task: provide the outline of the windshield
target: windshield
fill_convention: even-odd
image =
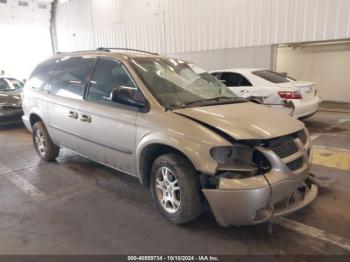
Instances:
[[[15,79],[11,78],[4,78],[0,79],[0,91],[11,91],[23,88],[23,83]]]
[[[12,90],[16,89],[20,89],[23,88],[24,84],[20,81],[17,80],[13,78],[8,78],[7,80],[9,81],[11,86],[12,86]]]
[[[241,102],[246,101],[238,97],[233,93],[223,84],[210,74],[204,70],[191,63],[188,63],[180,60],[174,59],[143,57],[141,58],[135,58],[131,59],[131,64],[152,93],[162,105],[172,107],[200,106],[204,105],[222,103],[224,99],[226,103]]]
[[[291,77],[268,70],[259,70],[257,71],[253,71],[252,73],[264,79],[273,83],[284,83],[293,81],[297,81]]]

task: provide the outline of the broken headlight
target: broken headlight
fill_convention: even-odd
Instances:
[[[211,149],[210,153],[212,158],[218,162],[218,166],[217,170],[219,175],[228,178],[241,178],[258,175],[267,171],[270,169],[270,165],[268,161],[262,153],[257,150],[252,146],[244,144],[238,144],[238,143],[231,146],[223,147],[215,147]]]

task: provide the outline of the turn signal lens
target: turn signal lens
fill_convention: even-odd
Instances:
[[[281,98],[288,99],[302,99],[302,96],[300,92],[298,91],[279,91],[278,93]]]

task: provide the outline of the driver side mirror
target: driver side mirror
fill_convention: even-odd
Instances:
[[[146,101],[142,100],[144,101],[136,100],[134,97],[134,88],[130,87],[120,86],[118,87],[113,89],[111,95],[111,101],[122,104],[135,107],[140,109],[144,109],[148,106],[147,105]]]

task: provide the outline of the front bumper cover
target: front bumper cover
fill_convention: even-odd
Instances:
[[[251,225],[269,221],[275,216],[280,216],[292,213],[304,207],[309,204],[316,198],[318,190],[316,185],[305,182],[308,176],[311,165],[312,153],[311,148],[309,157],[306,149],[310,148],[310,140],[304,147],[300,141],[296,141],[299,147],[299,151],[293,155],[285,159],[281,159],[272,151],[268,149],[259,147],[258,150],[262,152],[269,161],[272,167],[270,171],[265,174],[242,179],[234,179],[220,178],[219,184],[216,189],[202,189],[207,199],[217,221],[221,226],[238,225]],[[303,165],[297,170],[291,171],[286,164],[286,160],[290,161],[298,157],[303,157]]]
[[[295,182],[285,182],[278,185],[273,186],[273,192],[280,191],[289,192],[285,199],[273,203],[272,207],[269,200],[270,196],[270,189],[268,186],[260,189],[244,190],[203,190],[205,195],[208,200],[217,221],[221,226],[240,225],[252,225],[262,223],[270,220],[274,217],[288,215],[310,204],[316,197],[318,192],[318,188],[316,185],[312,184],[310,188],[306,185],[301,185]],[[290,193],[290,187],[295,187],[297,188]],[[305,190],[304,195],[298,189],[298,188]],[[297,200],[295,200],[295,195],[302,195],[304,196],[299,196]]]

